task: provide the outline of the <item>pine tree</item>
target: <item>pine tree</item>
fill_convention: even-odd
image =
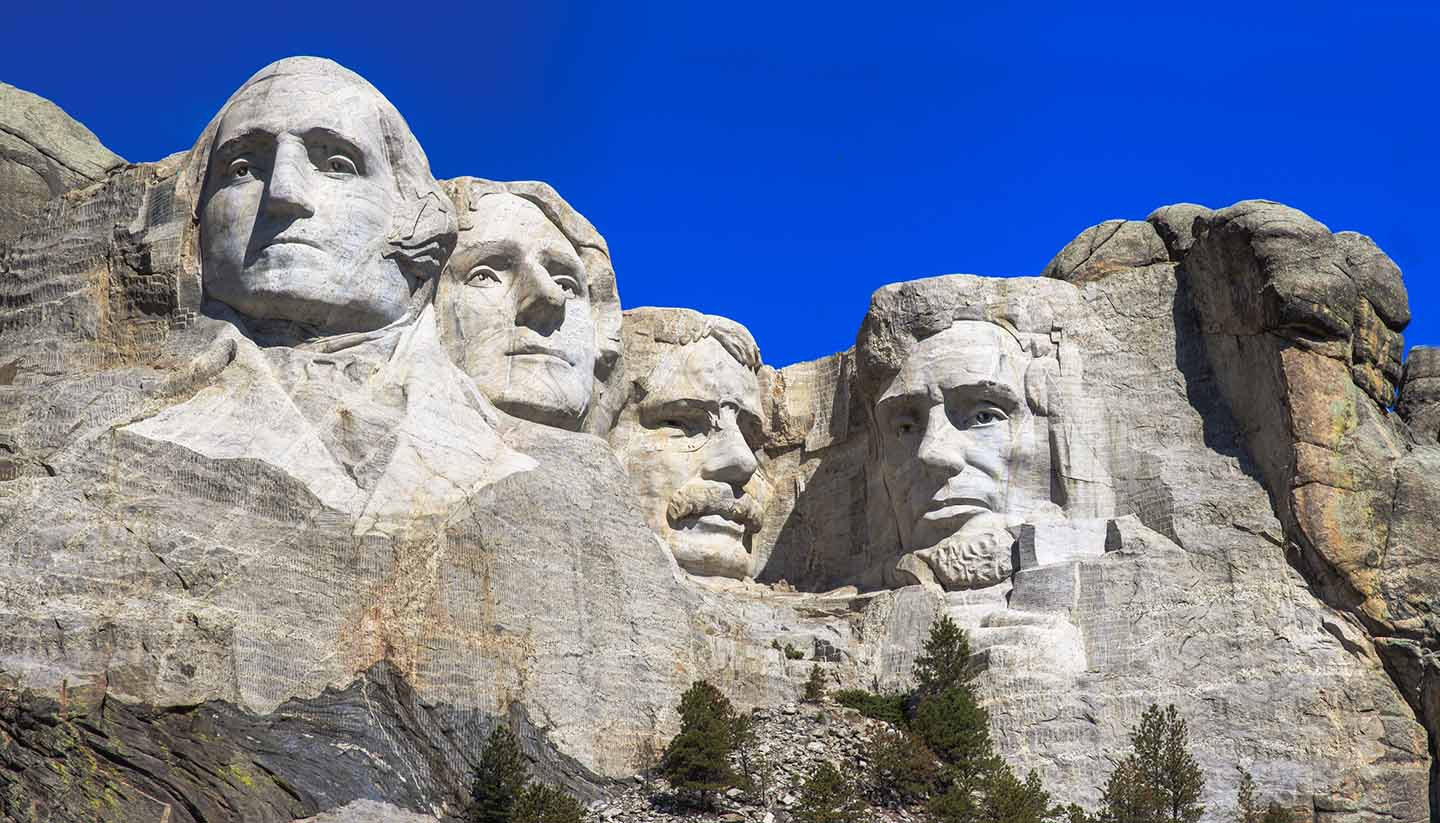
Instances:
[[[859,823],[860,807],[854,796],[850,781],[829,761],[821,761],[802,785],[798,793],[798,801],[793,811],[794,819],[800,823]]]
[[[933,624],[921,654],[916,658],[915,673],[917,686],[916,695],[921,699],[938,694],[948,688],[966,685],[975,677],[969,669],[971,653],[967,634],[947,615],[943,615]]]
[[[584,810],[578,801],[565,792],[537,783],[529,786],[516,801],[511,812],[510,823],[581,823]]]
[[[948,782],[976,786],[978,780],[995,762],[989,728],[989,713],[979,704],[971,687],[963,685],[948,687],[934,696],[923,699],[917,708],[911,722],[912,728],[922,741],[944,765]]]
[[[938,785],[940,777],[940,764],[926,746],[912,734],[898,729],[879,731],[868,754],[872,772],[872,782],[878,794],[905,803],[915,802],[929,797]]]
[[[1102,792],[1102,805],[1097,817],[1105,823],[1197,823],[1205,807],[1199,801],[1204,784],[1203,775],[1189,750],[1187,726],[1173,704],[1162,710],[1153,703],[1143,714],[1138,728],[1132,735],[1132,751],[1116,766]]]
[[[514,736],[506,727],[497,725],[488,738],[474,777],[471,801],[465,815],[467,823],[510,823],[513,807],[528,783],[528,768]]]
[[[811,669],[809,677],[805,685],[803,696],[803,702],[812,703],[820,703],[824,698],[826,693],[824,676],[818,664],[814,664]]]
[[[1024,782],[1019,781],[1008,766],[1000,765],[990,771],[985,781],[981,806],[981,818],[989,823],[1042,823],[1061,810],[1051,808],[1049,794],[1043,788],[1038,774],[1031,770]]]
[[[701,805],[709,806],[711,793],[737,785],[737,777],[729,765],[729,756],[736,746],[736,721],[730,702],[714,687],[702,679],[693,684],[682,696],[678,710],[681,716],[681,729],[667,747],[658,769],[676,790],[698,795]]]

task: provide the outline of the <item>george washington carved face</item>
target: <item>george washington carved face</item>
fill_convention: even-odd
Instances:
[[[286,322],[316,334],[371,330],[400,318],[421,275],[411,267],[406,247],[418,225],[432,221],[453,233],[449,209],[429,173],[427,161],[403,120],[376,90],[358,76],[330,62],[313,58],[291,58],[268,67],[245,84],[228,102],[213,127],[199,209],[203,285],[207,296],[254,320]]]

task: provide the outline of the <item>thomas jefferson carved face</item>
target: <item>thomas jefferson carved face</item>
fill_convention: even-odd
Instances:
[[[958,321],[946,330],[919,341],[899,371],[880,394],[874,409],[881,449],[881,468],[905,550],[913,551],[935,546],[950,536],[995,520],[991,515],[1006,513],[1011,497],[1011,471],[1017,462],[1016,447],[1029,414],[1024,389],[1024,353],[1013,336],[997,325],[978,321]]]
[[[693,575],[743,578],[752,574],[749,542],[760,526],[761,506],[756,498],[759,487],[755,449],[760,440],[760,397],[756,373],[736,360],[714,337],[707,336],[664,354],[644,381],[647,390],[622,417],[611,437],[649,514],[652,528],[666,540],[680,566]]]
[[[519,418],[572,430],[580,428],[591,400],[598,349],[586,268],[574,246],[534,203],[514,194],[498,193],[480,197],[473,208],[473,227],[462,231],[440,286],[437,309],[444,341],[450,356],[500,409]]]
[[[393,260],[385,259],[387,239],[399,199],[395,173],[385,150],[377,92],[324,73],[274,73],[242,89],[230,102],[218,126],[210,156],[200,213],[203,282],[207,295],[254,319],[294,322],[324,333],[368,330],[383,326],[402,315],[415,285]]]

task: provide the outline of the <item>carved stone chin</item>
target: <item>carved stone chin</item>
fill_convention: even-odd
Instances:
[[[913,555],[926,563],[939,584],[947,590],[956,590],[982,588],[1005,582],[1014,570],[1012,549],[1016,539],[1000,515],[987,514],[975,518],[959,531],[945,538],[935,546],[915,551]]]

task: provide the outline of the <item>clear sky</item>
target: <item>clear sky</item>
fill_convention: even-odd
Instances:
[[[436,4],[203,4],[15,3],[6,8],[0,79],[54,100],[130,161],[153,160],[188,147],[230,93],[266,62],[298,53],[331,57],[368,78],[399,107],[427,149],[435,175],[546,180],[592,220],[610,242],[624,305],[685,305],[748,325],[772,365],[811,359],[850,346],[873,289],[886,283],[947,272],[1030,276],[1085,227],[1115,217],[1141,219],[1158,205],[1186,201],[1217,207],[1257,196],[1287,202],[1331,227],[1369,233],[1404,270],[1414,316],[1406,343],[1440,345],[1440,257],[1425,238],[1440,222],[1436,87],[1440,77],[1440,2],[1419,2],[989,3],[565,3],[531,0],[446,9]]]

